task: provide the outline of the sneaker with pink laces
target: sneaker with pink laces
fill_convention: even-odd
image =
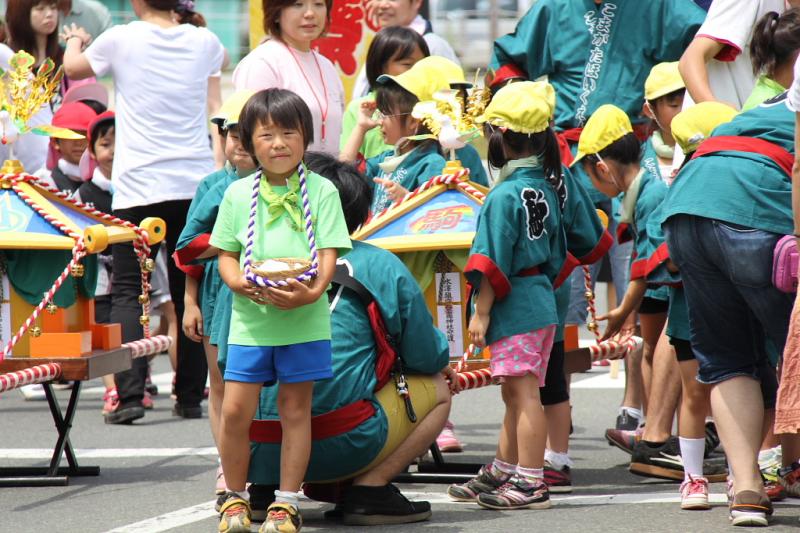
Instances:
[[[152,410],[154,407],[154,402],[150,393],[146,390],[145,389],[144,394],[142,400],[142,407],[147,410]]]
[[[680,488],[681,500],[681,509],[688,510],[707,510],[711,508],[708,499],[708,480],[703,477],[692,477],[690,474],[687,479],[682,483]]]
[[[444,428],[436,439],[436,443],[440,451],[444,453],[457,453],[462,452],[463,448],[462,445],[455,435],[454,430],[454,425],[448,420],[446,423]]]
[[[116,388],[112,388],[106,390],[103,397],[104,405],[103,404],[102,414],[104,415],[109,413],[113,411],[119,403],[119,397]]]

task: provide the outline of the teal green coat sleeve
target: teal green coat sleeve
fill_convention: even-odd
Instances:
[[[476,232],[464,272],[471,284],[479,291],[484,277],[494,290],[495,300],[490,313],[491,319],[486,340],[490,344],[502,338],[531,331],[558,323],[553,286],[566,258],[566,242],[559,199],[554,189],[545,179],[541,168],[520,168],[491,190],[479,214]]]
[[[471,145],[467,144],[466,146],[456,151],[457,157],[462,164],[462,166],[470,171],[469,177],[470,181],[486,187],[489,186],[488,176],[484,167],[483,163],[477,150]]]

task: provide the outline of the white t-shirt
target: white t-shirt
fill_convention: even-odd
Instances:
[[[49,142],[49,137],[28,133],[19,137],[12,147],[0,144],[0,161],[4,161],[9,158],[11,148],[13,148],[13,157],[21,162],[26,172],[33,173],[45,166]],[[53,116],[52,103],[44,103],[36,114],[28,121],[28,125],[32,127],[51,123]],[[0,67],[5,70],[10,69],[9,61],[15,52],[5,44],[0,44]]]
[[[111,74],[114,78],[116,115],[116,146],[112,177],[115,187],[112,206],[115,210],[176,200],[192,199],[199,181],[214,170],[214,162],[208,135],[207,106],[208,78],[220,70],[224,57],[224,49],[218,38],[207,29],[185,24],[169,28],[161,28],[145,21],[135,21],[125,25],[115,26],[98,36],[84,53],[97,77]]]
[[[740,108],[752,92],[755,82],[749,50],[749,46],[754,26],[761,17],[771,11],[782,13],[785,7],[784,0],[714,0],[711,5],[707,17],[695,36],[709,38],[725,46],[715,59],[711,60],[707,66],[710,87],[717,100],[731,103]]]
[[[257,47],[241,60],[234,71],[232,80],[237,91],[248,89],[258,91],[270,88],[279,88],[289,90],[299,95],[309,107],[313,119],[314,129],[313,141],[308,150],[325,152],[334,156],[338,155],[344,108],[344,90],[340,77],[333,64],[325,57],[314,51],[304,52],[289,48],[282,42],[276,39],[271,39]],[[326,109],[324,136],[323,134],[323,113]]]
[[[717,100],[736,105],[740,109],[751,93],[756,81],[752,68],[749,46],[754,26],[761,17],[771,11],[782,13],[785,9],[785,0],[713,0],[705,20],[697,32],[696,37],[706,37],[725,45],[721,52],[707,64],[708,81],[712,92]],[[674,167],[679,168],[685,157],[679,147],[675,152]],[[687,90],[682,109],[687,109],[695,104]]]
[[[408,27],[413,30],[422,35],[428,46],[431,56],[439,56],[444,57],[460,65],[460,62],[453,49],[445,39],[436,34],[431,32],[425,33],[427,26],[427,22],[421,15],[417,15],[416,17]],[[353,99],[365,96],[369,93],[369,84],[366,75],[366,68],[364,64],[361,69],[358,76],[353,89]]]
[[[788,91],[787,97],[790,109],[796,112],[800,112],[800,58],[799,56],[794,66],[794,79]]]

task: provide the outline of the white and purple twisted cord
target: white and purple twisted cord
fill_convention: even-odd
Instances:
[[[254,178],[245,249],[244,273],[247,280],[262,287],[271,287],[276,288],[289,285],[286,280],[274,281],[256,274],[252,270],[252,259],[254,244],[260,187],[262,173],[259,169]],[[301,282],[308,281],[317,275],[319,264],[314,231],[313,230],[311,208],[307,188],[305,170],[302,163],[298,166],[299,183],[301,194],[305,229],[310,251],[311,267],[295,279]]]

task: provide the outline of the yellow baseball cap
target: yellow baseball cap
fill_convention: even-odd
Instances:
[[[673,119],[671,125],[671,130],[673,137],[685,154],[695,151],[701,142],[708,138],[713,129],[722,124],[730,121],[737,115],[737,111],[727,105],[714,101],[707,101],[696,104],[677,114]]]
[[[651,101],[681,89],[685,88],[685,84],[680,74],[678,67],[678,62],[664,62],[653,66],[645,82],[645,100]]]
[[[574,166],[584,156],[597,153],[625,135],[634,132],[631,123],[624,111],[613,105],[607,104],[598,107],[588,120],[581,133],[578,144],[578,149],[575,158],[570,166]]]
[[[226,128],[238,124],[240,114],[246,103],[255,92],[250,90],[243,90],[235,93],[225,100],[219,110],[211,117],[210,121],[215,125]]]
[[[556,103],[555,92],[552,86],[546,82],[523,81],[511,83],[498,90],[485,110],[483,115],[475,121],[479,123],[486,123],[520,133],[528,134],[542,132],[549,126]]]
[[[382,75],[376,79],[378,84],[384,84],[388,81],[392,80],[409,92],[413,94],[421,101],[432,100],[435,93],[442,90],[449,89],[451,83],[465,83],[465,77],[460,66],[448,59],[440,56],[429,56],[417,62],[407,71],[396,76]]]

